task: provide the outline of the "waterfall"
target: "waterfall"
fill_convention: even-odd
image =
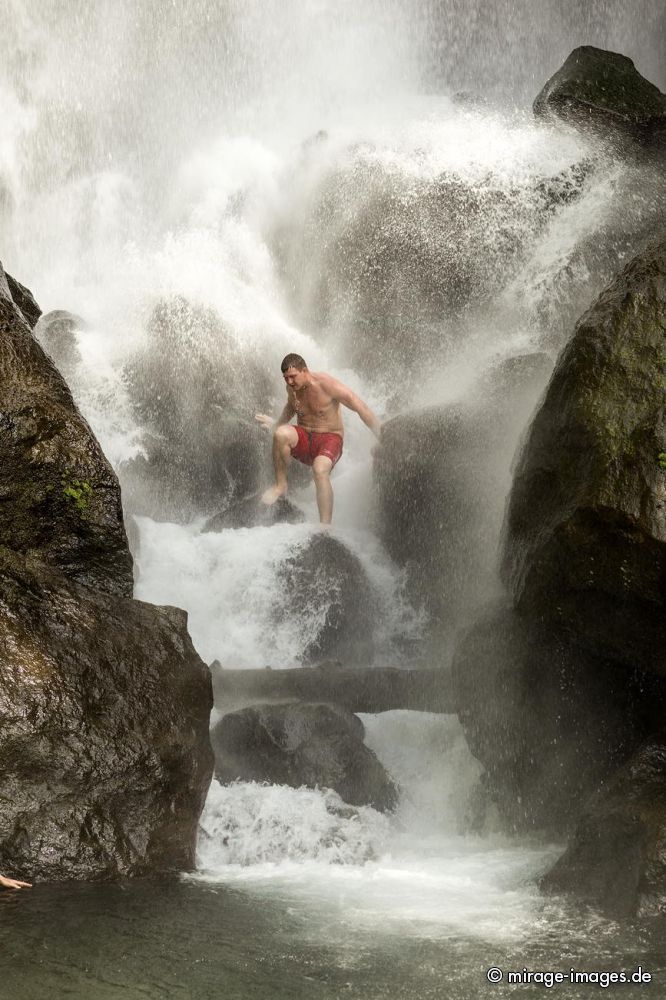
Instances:
[[[45,312],[63,308],[81,318],[73,331],[78,355],[67,377],[74,396],[119,475],[126,510],[137,529],[137,598],[187,609],[193,640],[202,658],[245,669],[296,666],[325,609],[319,601],[295,608],[280,598],[280,567],[314,535],[316,518],[312,485],[301,479],[292,494],[306,515],[305,524],[202,531],[216,496],[189,494],[187,510],[161,519],[142,503],[154,488],[133,471],[160,437],[146,415],[165,387],[185,410],[194,406],[204,363],[210,383],[237,395],[248,423],[253,417],[236,359],[243,358],[266,390],[265,409],[278,413],[284,396],[278,361],[288,350],[302,353],[312,370],[327,370],[357,391],[384,418],[435,404],[483,405],[493,364],[527,354],[543,354],[551,367],[576,317],[587,307],[662,211],[658,177],[610,159],[578,135],[534,125],[528,102],[580,37],[635,57],[644,74],[664,86],[657,39],[649,31],[658,0],[645,0],[643,19],[618,0],[586,4],[502,2],[482,25],[482,1],[428,0],[419,19],[410,4],[396,0],[195,0],[187,6],[156,1],[45,4],[9,0],[0,51],[0,242],[5,268],[31,288]],[[298,897],[343,893],[361,923],[384,912],[473,934],[526,934],[536,911],[534,879],[554,849],[507,844],[486,830],[469,836],[478,772],[454,717],[393,713],[366,719],[367,739],[402,788],[400,809],[389,819],[366,807],[351,815],[331,792],[249,785],[213,786],[202,820],[202,878],[287,886]],[[367,576],[376,664],[407,666],[433,623],[405,590],[404,569],[393,562],[377,537],[372,480],[372,436],[353,414],[347,414],[344,457],[335,473],[335,536],[356,554]],[[192,370],[154,339],[156,309],[191,309]],[[548,372],[516,415],[497,460],[508,485],[511,459]],[[489,534],[488,563],[492,569],[505,493],[494,497],[478,532]],[[160,383],[146,380],[138,407],[130,372],[152,351]],[[211,407],[188,432],[214,442],[218,418]],[[479,602],[486,596],[486,578],[471,588]],[[499,22],[506,28],[506,45],[495,38]]]

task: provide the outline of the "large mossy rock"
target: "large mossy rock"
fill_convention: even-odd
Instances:
[[[0,518],[0,867],[28,879],[104,879],[193,867],[197,823],[213,768],[207,728],[212,700],[210,673],[191,646],[184,611],[161,609],[132,601],[132,563],[123,526],[118,482],[61,377],[30,332],[22,313],[14,306],[0,270]]]
[[[144,455],[125,463],[120,472],[128,510],[161,518],[177,518],[212,512],[260,489],[270,450],[270,439],[253,417],[255,413],[269,408],[273,389],[266,362],[243,350],[215,312],[178,297],[157,303],[148,323],[146,343],[125,366],[125,382],[135,417],[144,431]]]
[[[554,118],[590,131],[605,139],[629,138],[645,145],[660,143],[666,139],[666,96],[637,71],[632,60],[623,55],[589,46],[574,49],[562,66],[548,81],[535,100],[533,107],[535,115],[540,118]]]
[[[543,403],[534,420],[515,475],[506,521],[503,573],[518,608],[525,614],[554,621],[597,655],[666,674],[666,240],[660,240],[634,259],[581,319],[572,338],[561,355]]]
[[[383,543],[394,560],[406,568],[409,597],[427,610],[436,625],[455,632],[460,626],[460,615],[492,595],[496,573],[496,541],[502,524],[504,501],[511,484],[510,467],[518,437],[553,366],[548,356],[536,353],[502,361],[483,374],[463,404],[435,407],[398,416],[383,425],[380,444],[375,454],[374,472],[378,499],[379,527]]]
[[[293,621],[295,629],[306,634],[301,656],[304,664],[335,658],[347,664],[366,664],[373,659],[373,626],[375,606],[374,595],[366,573],[358,557],[340,540],[323,531],[317,531],[281,563],[279,571],[280,588],[272,611],[277,622],[287,615]]]
[[[658,678],[628,677],[625,670],[595,659],[560,633],[521,618],[511,610],[501,607],[475,623],[458,641],[452,668],[451,691],[471,752],[485,766],[484,789],[510,831],[546,830],[555,836],[573,827],[583,802],[633,751],[658,722],[666,706],[666,685]]]
[[[0,867],[32,880],[107,879],[193,868],[197,825],[213,770],[208,728],[212,698],[210,673],[191,645],[184,612],[156,607],[81,586],[31,559],[0,549],[0,857]]]
[[[211,734],[215,758],[215,776],[223,784],[239,779],[246,781],[264,781],[298,787],[332,788],[350,805],[370,805],[381,811],[392,809],[397,801],[397,790],[374,754],[363,742],[364,728],[359,718],[341,707],[300,702],[286,705],[257,705],[226,714],[217,724]]]
[[[633,916],[662,915],[666,914],[666,745],[662,739],[652,739],[640,748],[625,765],[587,804],[571,842],[566,851],[543,880],[542,886],[549,891],[570,893],[585,903],[600,909],[617,919]]]
[[[25,554],[39,553],[39,559],[61,569],[70,577],[93,588],[129,597],[133,590],[132,561],[127,546],[117,480],[97,441],[74,405],[69,388],[32,335],[23,315],[14,307],[0,267],[0,545]]]

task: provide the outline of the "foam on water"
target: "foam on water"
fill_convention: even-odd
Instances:
[[[351,926],[383,934],[447,937],[462,934],[491,941],[516,941],[531,935],[538,923],[554,919],[558,907],[546,905],[535,887],[536,878],[558,854],[558,848],[513,843],[494,835],[465,835],[460,828],[481,770],[470,754],[456,718],[402,711],[363,716],[367,740],[402,789],[397,813],[385,818],[370,808],[345,809],[335,792],[240,783],[224,788],[213,782],[202,818],[198,849],[199,879],[238,885],[253,893],[279,895],[291,906],[307,906],[315,936],[323,925],[329,934],[338,935]]]
[[[333,790],[295,789],[283,786],[239,782],[223,788],[214,780],[200,824],[198,847],[198,866],[210,873],[214,871],[226,873],[227,867],[314,860],[327,864],[361,864],[381,853],[388,836],[389,822],[371,807],[349,808]]]

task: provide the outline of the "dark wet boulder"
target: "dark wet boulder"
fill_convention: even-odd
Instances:
[[[638,72],[631,59],[620,54],[584,45],[574,50],[562,66],[546,84],[535,100],[533,110],[537,118],[563,121],[608,140],[629,139],[644,145],[663,144],[666,137],[666,96]]]
[[[533,422],[515,474],[506,521],[502,572],[518,609],[525,615],[553,621],[596,655],[666,674],[666,321],[666,240],[653,244],[629,264],[579,322],[573,336],[560,357],[543,402]]]
[[[28,555],[37,554],[40,560],[60,569],[70,577],[90,587],[124,596],[132,596],[132,562],[127,546],[117,480],[92,432],[77,410],[66,383],[31,334],[28,325],[0,283],[0,488],[0,545]]]
[[[510,468],[517,440],[552,367],[547,355],[537,354],[505,359],[481,375],[464,403],[435,407],[398,416],[384,424],[374,466],[381,539],[394,560],[406,568],[410,598],[428,611],[438,629],[458,630],[461,615],[471,604],[486,601],[495,587],[496,541],[501,527],[505,497],[511,485]]]
[[[260,526],[268,526],[279,523],[302,523],[305,519],[305,515],[299,508],[285,497],[281,497],[273,504],[268,506],[262,502],[259,493],[230,503],[228,507],[216,514],[206,522],[202,530],[206,532]]]
[[[132,601],[132,563],[123,526],[118,482],[59,374],[7,294],[4,279],[0,281],[0,499],[0,651],[0,866],[29,879],[114,878],[193,866],[197,822],[213,767],[207,732],[212,696],[209,671],[194,651],[187,632],[185,613],[175,608],[162,609]]]
[[[10,295],[15,305],[31,329],[34,329],[42,313],[31,291],[5,271],[5,276]]]
[[[197,824],[213,770],[208,728],[212,696],[209,672],[194,650],[186,628],[186,614],[176,609],[163,609],[84,587],[34,560],[0,548],[0,799],[0,867],[32,880],[107,879],[193,868]]]
[[[265,412],[271,403],[272,384],[266,362],[240,346],[214,310],[191,304],[181,296],[158,303],[148,323],[146,345],[125,365],[125,382],[135,417],[144,430],[144,455],[125,463],[120,471],[127,506],[134,512],[160,517],[189,517],[198,513],[209,513],[257,490],[265,477],[265,468],[269,461],[270,439],[254,419],[255,411]]]
[[[275,705],[257,705],[226,714],[214,727],[211,736],[215,758],[215,775],[220,782],[228,783],[238,779],[246,781],[264,781],[296,787],[307,786],[333,789],[350,805],[370,805],[381,811],[391,810],[397,802],[397,790],[374,753],[363,743],[364,728],[360,718],[342,708],[323,704],[294,703]]]
[[[85,323],[81,318],[65,310],[54,310],[41,316],[35,327],[34,333],[36,338],[64,377],[69,382],[81,360],[77,341],[77,331],[84,329]]]
[[[374,596],[366,573],[358,558],[343,542],[323,530],[312,534],[282,562],[279,571],[279,596],[272,609],[277,622],[287,613],[294,622],[295,628],[309,629],[309,636],[301,655],[304,664],[335,658],[350,664],[371,662],[373,655],[373,640]]]
[[[567,893],[617,919],[635,916],[663,916],[666,912],[666,742],[658,738],[646,742],[619,771],[587,803],[567,850],[542,881],[542,887],[550,892]]]
[[[472,625],[458,640],[452,665],[451,694],[472,753],[485,768],[484,784],[487,796],[495,804],[508,831],[546,830],[554,836],[572,828],[587,797],[630,756],[666,709],[666,686],[658,678],[627,674],[625,670],[606,661],[598,661],[560,632],[520,618],[513,610],[500,606]]]

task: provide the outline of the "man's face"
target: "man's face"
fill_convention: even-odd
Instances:
[[[307,369],[300,370],[294,367],[289,367],[283,374],[284,380],[289,387],[294,390],[298,390],[304,387],[307,383]]]

